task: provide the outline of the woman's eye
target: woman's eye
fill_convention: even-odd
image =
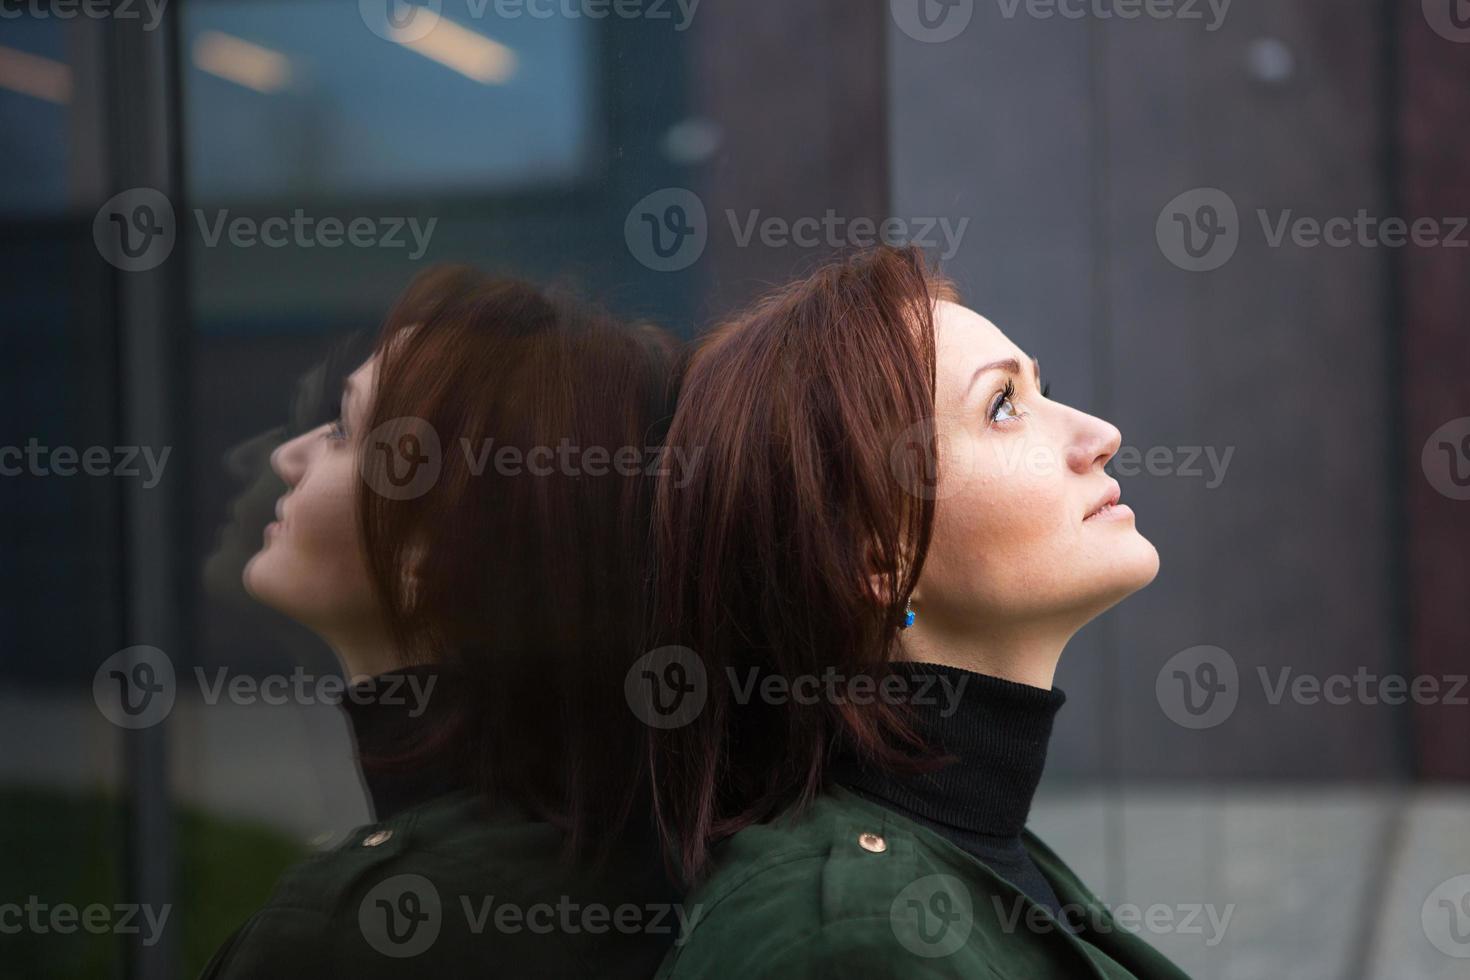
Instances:
[[[1021,413],[1017,412],[1013,399],[1016,393],[1014,382],[1008,381],[1003,390],[999,393],[990,410],[989,416],[990,422],[1008,421],[1019,417]]]
[[[341,441],[346,440],[348,436],[341,418],[339,417],[330,422],[326,436],[327,438]]]

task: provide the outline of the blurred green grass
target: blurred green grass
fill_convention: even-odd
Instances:
[[[50,907],[65,903],[81,909],[96,902],[111,907],[124,900],[121,877],[125,812],[121,801],[101,794],[80,795],[42,789],[0,788],[0,904],[25,905],[31,895]],[[308,848],[288,836],[255,823],[228,819],[185,806],[176,810],[176,879],[174,903],[164,929],[177,945],[183,976],[196,976],[219,945],[262,904],[283,869],[305,856]],[[121,975],[126,942],[137,937],[90,933],[79,927],[72,933],[36,932],[21,911],[21,932],[0,934],[0,975],[40,980],[108,980]],[[134,921],[146,935],[146,922],[140,915]],[[11,927],[18,921],[12,914],[5,923]]]

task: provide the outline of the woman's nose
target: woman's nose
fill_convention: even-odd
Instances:
[[[289,486],[295,486],[303,476],[307,461],[309,440],[317,434],[313,431],[305,433],[281,444],[272,451],[270,458],[271,469]]]
[[[1121,447],[1121,432],[1117,427],[1102,419],[1079,412],[1079,428],[1068,455],[1069,466],[1076,472],[1086,474],[1104,465]]]

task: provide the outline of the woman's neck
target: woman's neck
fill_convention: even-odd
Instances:
[[[964,628],[947,629],[944,624],[920,615],[913,626],[899,634],[900,651],[904,660],[953,666],[1043,689],[1051,689],[1062,650],[1079,628],[1068,624],[1028,624],[1023,628],[979,628],[972,624],[965,624]]]
[[[368,629],[344,629],[322,637],[337,657],[346,676],[352,681],[379,675],[406,667],[406,662],[384,631]]]

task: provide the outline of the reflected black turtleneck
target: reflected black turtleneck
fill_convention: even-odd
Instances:
[[[932,683],[923,704],[914,703],[911,717],[920,735],[940,754],[957,758],[936,771],[915,774],[886,772],[864,762],[851,752],[839,752],[832,763],[832,778],[841,785],[940,834],[982,862],[1037,903],[1060,917],[1059,900],[1024,848],[1021,836],[1044,767],[1054,716],[1066,699],[1063,690],[1044,689],[954,667],[932,664],[901,663],[895,666],[919,683]]]
[[[451,674],[443,666],[410,666],[363,680],[351,687],[341,703],[353,730],[360,768],[375,820],[384,821],[407,809],[465,787],[468,781],[455,765],[455,753],[446,746],[441,750],[419,754],[412,761],[404,757],[427,741],[446,736],[461,696]]]

